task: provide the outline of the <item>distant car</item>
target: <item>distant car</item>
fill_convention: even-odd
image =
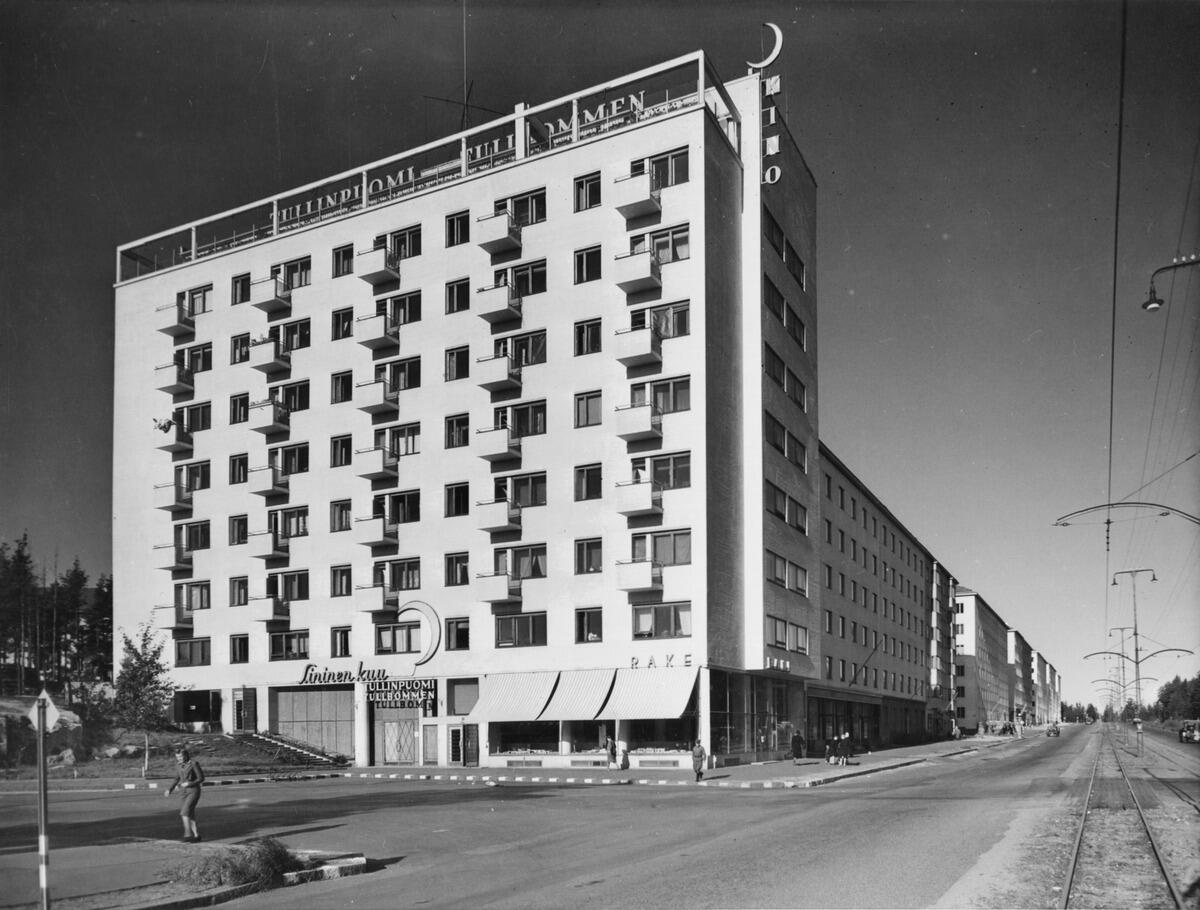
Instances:
[[[1058,724],[1052,723],[1047,727],[1046,734],[1048,736],[1060,736],[1061,734]]]
[[[1194,720],[1184,721],[1179,731],[1179,741],[1182,743],[1200,743],[1200,721]]]

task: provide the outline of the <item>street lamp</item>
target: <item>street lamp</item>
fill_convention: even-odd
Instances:
[[[1140,305],[1145,311],[1154,312],[1164,306],[1164,301],[1157,296],[1154,281],[1155,277],[1163,272],[1183,267],[1200,265],[1200,258],[1197,254],[1193,254],[1188,258],[1174,260],[1172,264],[1161,267],[1152,273],[1148,299]]]

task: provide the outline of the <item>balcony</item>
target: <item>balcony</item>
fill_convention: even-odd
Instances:
[[[290,369],[290,352],[283,349],[280,340],[276,338],[267,337],[251,343],[249,354],[249,363],[252,368],[269,375],[278,372]]]
[[[522,386],[521,368],[510,355],[502,354],[496,356],[477,359],[475,371],[478,386],[490,392],[518,389]]]
[[[506,573],[478,574],[475,584],[481,600],[490,603],[520,602],[522,598],[521,579],[513,577]]]
[[[655,438],[661,439],[662,435],[661,425],[662,413],[658,407],[650,403],[642,403],[616,408],[616,435],[627,441],[641,440]]]
[[[398,393],[385,379],[379,379],[357,383],[354,392],[354,404],[358,409],[368,413],[374,414],[398,411]]]
[[[519,457],[521,453],[520,437],[516,436],[508,427],[497,427],[480,429],[476,432],[475,449],[479,457],[489,461],[500,461]]]
[[[519,530],[521,526],[521,506],[504,499],[476,503],[476,512],[480,529],[488,533]]]
[[[156,314],[158,318],[157,331],[175,337],[195,334],[194,318],[188,311],[188,307],[184,304],[174,302],[156,308]]]
[[[374,547],[389,544],[396,544],[398,537],[398,525],[383,517],[355,518],[354,529],[354,536],[355,542],[361,545]]]
[[[274,531],[252,533],[248,535],[248,552],[251,557],[266,560],[284,558],[288,556],[290,551],[289,547],[290,539]]]
[[[289,309],[291,305],[291,291],[281,277],[273,276],[251,282],[249,304],[269,314]]]
[[[651,325],[640,328],[634,328],[618,331],[615,336],[615,359],[626,367],[642,366],[649,364],[662,364],[662,333],[657,327]]]
[[[399,597],[399,591],[383,584],[356,587],[353,597],[355,609],[361,612],[376,614],[394,613],[398,609]]]
[[[155,614],[154,624],[157,629],[171,632],[192,630],[193,626],[193,610],[185,606],[171,604],[173,605],[159,605],[152,608]]]
[[[657,515],[662,513],[662,487],[658,482],[645,480],[620,483],[616,484],[616,512],[626,516]]]
[[[489,323],[497,323],[520,318],[522,311],[522,300],[515,287],[507,284],[498,284],[477,289],[475,310],[479,316]]]
[[[521,227],[507,210],[495,214],[483,216],[477,219],[474,230],[477,245],[490,255],[520,249],[522,244],[521,235]]]
[[[355,259],[355,273],[363,280],[373,286],[398,280],[400,275],[399,266],[399,257],[394,251],[385,247],[382,247],[357,253]]]
[[[614,282],[627,294],[661,287],[661,266],[657,255],[650,249],[616,256],[614,262]]]
[[[193,564],[193,552],[178,544],[169,544],[165,545],[158,545],[154,547],[156,557],[159,561],[159,568],[170,571],[185,571],[191,569]]]
[[[660,591],[662,586],[662,568],[661,564],[648,560],[631,560],[617,562],[617,588],[627,592],[637,592]]]
[[[154,508],[173,512],[191,510],[193,506],[192,498],[193,492],[180,483],[174,482],[155,485],[153,493]]]
[[[251,598],[244,608],[250,620],[256,622],[285,622],[290,620],[290,604],[274,594]]]
[[[194,378],[192,370],[181,364],[171,362],[155,367],[155,378],[156,388],[160,391],[172,394],[191,392],[194,388]]]
[[[284,432],[290,429],[290,413],[284,405],[274,399],[267,399],[250,404],[248,425],[251,430],[267,435]]]
[[[356,319],[354,331],[358,343],[370,349],[375,350],[399,347],[399,325],[393,321],[388,314],[364,316]]]
[[[397,474],[398,457],[384,446],[356,450],[354,460],[358,477],[373,480],[396,478]]]
[[[248,471],[248,493],[268,497],[288,493],[289,483],[288,475],[283,473],[277,466],[255,467]]]
[[[164,432],[166,432],[168,437],[166,443],[157,447],[160,450],[172,453],[189,452],[193,450],[193,440],[192,433],[178,421],[172,420],[167,422]]]
[[[613,205],[624,218],[630,219],[661,212],[660,188],[650,172],[639,174],[615,178],[612,189]]]

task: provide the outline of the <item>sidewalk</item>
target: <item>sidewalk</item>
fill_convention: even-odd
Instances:
[[[598,771],[586,774],[552,770],[529,772],[518,769],[431,769],[407,771],[382,771],[377,768],[353,769],[348,771],[209,780],[209,786],[277,780],[282,781],[338,777],[385,782],[391,780],[453,782],[457,781],[492,782],[498,785],[584,785],[683,786],[744,789],[803,788],[825,785],[841,780],[910,766],[926,761],[969,756],[982,750],[1021,741],[1005,737],[977,737],[856,755],[846,767],[831,766],[819,758],[708,769],[698,785],[690,768],[616,771]],[[194,850],[194,846],[165,840],[147,840],[52,850],[50,860],[51,895],[54,902],[154,884],[160,880],[159,867]],[[6,884],[0,892],[0,908],[30,907],[39,903],[37,845],[31,844],[28,852],[0,853],[0,880]],[[145,790],[162,787],[162,782],[92,781],[94,788]]]

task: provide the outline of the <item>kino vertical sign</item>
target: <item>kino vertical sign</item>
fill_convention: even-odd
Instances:
[[[768,133],[769,129],[777,125],[777,108],[773,99],[780,92],[781,80],[779,75],[764,77],[761,82],[762,88],[760,127],[760,146],[762,163],[761,172],[761,182],[765,184],[776,184],[782,175],[781,166],[769,163],[769,159],[779,154],[780,142],[778,133]],[[775,23],[764,23],[771,31],[774,37],[774,46],[769,55],[759,62],[747,62],[750,68],[760,73],[777,59],[782,49],[782,32]]]

